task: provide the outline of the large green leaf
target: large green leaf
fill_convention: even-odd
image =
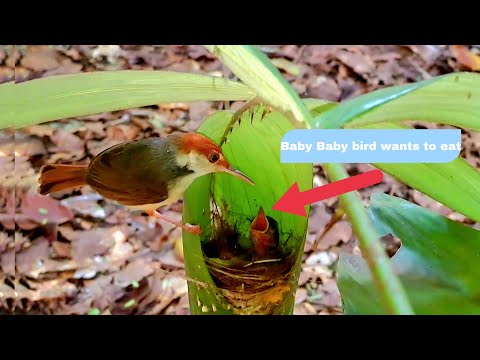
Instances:
[[[382,194],[374,194],[370,203],[369,213],[377,229],[382,235],[392,234],[401,239],[403,245],[391,261],[405,288],[416,313],[421,314],[480,314],[480,231],[476,230],[446,218],[402,199]],[[355,256],[342,254],[338,267],[339,278],[338,283],[346,313],[353,314],[376,314],[383,313],[375,293],[368,267],[362,258]]]
[[[248,175],[255,182],[255,186],[249,185],[229,175],[221,173],[204,177],[194,182],[187,191],[184,198],[184,221],[201,225],[204,230],[202,242],[211,234],[209,193],[213,190],[215,202],[223,208],[226,220],[231,224],[236,224],[240,232],[245,233],[248,229],[248,219],[252,220],[257,214],[261,205],[267,215],[273,217],[279,223],[281,238],[281,246],[286,250],[294,249],[297,253],[297,265],[301,261],[308,219],[285,213],[271,210],[273,205],[291,186],[294,182],[298,182],[301,191],[312,188],[313,176],[312,164],[280,164],[280,143],[284,134],[293,128],[292,124],[278,112],[270,113],[261,120],[261,109],[255,112],[252,123],[248,113],[244,114],[241,124],[235,127],[223,149],[225,155],[232,165]],[[200,245],[199,237],[184,232],[184,250],[188,276],[198,281],[212,285],[212,279],[205,268]],[[215,141],[219,141],[232,116],[232,112],[220,111],[207,118],[198,130]],[[201,313],[197,307],[197,296],[202,304],[208,301],[216,301],[217,309],[221,303],[211,290],[209,295],[192,281],[189,288],[192,312]],[[294,290],[285,304],[286,308],[293,308]],[[296,272],[294,282],[298,279],[299,272]]]
[[[480,130],[480,74],[470,73],[453,73],[433,79],[439,79],[416,90],[369,112],[356,117],[354,121],[346,126],[357,126],[365,124],[384,122],[401,122],[407,120],[418,120],[451,125],[467,129]]]
[[[256,94],[245,85],[221,78],[203,75],[176,72],[158,71],[106,71],[48,77],[15,84],[8,83],[0,86],[0,128],[14,126],[18,128],[42,122],[84,115],[163,103],[199,101],[246,100],[254,98]]]
[[[286,80],[265,54],[255,47],[248,45],[205,45],[205,47],[217,57],[236,75],[247,85],[256,92],[261,101],[301,123],[305,122],[309,123],[310,115],[308,110],[292,86]]]
[[[385,122],[402,122],[408,120],[428,121],[477,130],[480,130],[480,74],[468,73],[453,73],[410,84],[390,87],[375,91],[344,102],[335,108],[316,117],[313,122],[315,127],[326,128],[355,127],[366,124]]]
[[[480,223],[480,177],[480,172],[463,159],[459,157],[450,163],[417,163],[401,164],[395,163],[391,164],[385,163],[373,165],[409,186],[418,190],[435,200],[456,211]],[[411,129],[411,127],[403,124],[390,122],[364,123],[354,121],[347,127],[358,129]],[[312,100],[308,100],[307,104],[313,114],[320,114],[328,112],[328,106],[342,106],[331,103],[316,102]]]
[[[388,103],[398,99],[418,89],[428,85],[441,79],[438,77],[419,82],[383,88],[370,93],[365,94],[346,101],[337,106],[329,111],[316,116],[312,121],[312,127],[316,128],[333,129],[340,128],[349,123],[360,116],[368,114],[375,109],[384,107]]]
[[[184,232],[183,235],[183,248],[185,260],[185,265],[188,282],[188,289],[190,308],[192,314],[212,313],[217,314],[232,314],[222,296],[216,287],[205,264],[199,236]],[[183,221],[187,223],[192,223],[200,225],[203,231],[202,236],[211,234],[210,219],[209,214],[210,210],[210,195],[209,191],[213,175],[207,175],[196,180],[186,192],[184,198]]]
[[[385,163],[372,165],[391,175],[409,186],[418,190],[450,208],[480,223],[480,172],[463,159],[459,157],[453,161],[448,163],[415,163],[401,164],[395,163],[391,164]],[[357,127],[364,129],[408,129],[408,126],[391,123],[379,123],[377,124],[365,124]]]

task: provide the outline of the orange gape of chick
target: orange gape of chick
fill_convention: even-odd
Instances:
[[[206,136],[196,133],[171,134],[164,138],[149,138],[127,142],[110,147],[96,156],[89,165],[78,165],[56,164],[45,165],[40,171],[39,192],[44,195],[54,192],[87,185],[107,199],[113,200],[133,210],[142,210],[151,215],[169,222],[193,234],[199,234],[201,230],[199,226],[185,225],[170,220],[157,212],[158,208],[174,203],[180,199],[190,184],[197,178],[210,173],[223,172],[233,175],[250,184],[255,184],[246,175],[231,167],[219,147]]]

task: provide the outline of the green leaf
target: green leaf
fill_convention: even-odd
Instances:
[[[316,116],[324,112],[333,108],[339,104],[337,103],[326,100],[313,98],[304,98],[302,100],[307,107],[310,112],[312,116]]]
[[[480,223],[480,172],[459,156],[458,158],[453,161],[448,163],[423,163],[401,164],[395,163],[389,164],[385,163],[372,165],[384,171],[409,186],[418,190],[448,207]],[[389,123],[379,123],[377,124],[367,124],[357,127],[365,129],[406,129],[410,127]]]
[[[233,162],[243,172],[252,178],[256,185],[252,186],[244,183],[226,174],[216,175],[214,190],[217,198],[222,200],[229,204],[228,215],[232,215],[232,221],[238,213],[253,219],[257,215],[260,205],[264,208],[266,215],[274,217],[279,223],[282,232],[286,233],[294,229],[304,229],[307,225],[307,218],[301,217],[283,212],[275,211],[271,209],[278,199],[297,181],[300,191],[311,189],[313,180],[313,168],[311,164],[284,164],[280,162],[280,145],[283,135],[290,130],[294,129],[287,119],[278,112],[272,113],[260,120],[261,111],[256,111],[251,124],[245,116],[241,125],[235,128],[223,148],[225,156]],[[218,113],[216,122],[210,121],[210,128],[204,130],[217,141],[221,135],[218,125],[230,117],[230,113]]]
[[[117,110],[163,103],[201,101],[246,100],[254,98],[256,94],[243,84],[216,77],[195,74],[161,71],[132,71],[107,71],[55,76],[28,81],[13,85],[9,83],[0,85],[0,128],[14,126],[18,128],[42,122]]]
[[[88,312],[87,314],[90,315],[100,315],[101,313],[99,309],[97,308],[91,308]]]
[[[203,45],[217,57],[236,75],[248,86],[255,91],[260,100],[270,106],[301,123],[308,122],[310,115],[307,109],[291,85],[286,80],[265,54],[255,47],[248,45]]]
[[[380,234],[392,234],[401,239],[403,245],[391,261],[404,286],[417,314],[480,314],[480,241],[480,231],[471,228],[446,218],[402,199],[382,194],[374,194],[370,203],[369,213]],[[338,283],[346,313],[353,314],[374,314],[383,313],[373,287],[373,283],[366,264],[360,257],[342,254],[338,267],[339,278]]]
[[[273,205],[291,186],[294,182],[298,182],[301,192],[311,188],[313,181],[313,168],[311,164],[280,164],[280,143],[284,134],[293,129],[292,125],[281,113],[273,112],[261,119],[262,109],[257,107],[251,123],[247,112],[243,115],[241,123],[234,128],[222,150],[232,166],[247,174],[255,182],[255,186],[247,184],[227,174],[222,173],[203,177],[195,181],[186,192],[184,199],[184,221],[202,226],[202,242],[211,235],[209,194],[213,191],[215,202],[221,207],[229,224],[236,224],[239,231],[244,234],[248,231],[249,222],[256,216],[261,205],[267,215],[272,217],[279,223],[281,247],[286,250],[296,250],[300,261],[303,250],[308,220],[306,218],[271,210]],[[184,233],[184,251],[187,275],[208,285],[210,296],[201,287],[197,287],[194,282],[189,283],[191,305],[196,313],[201,313],[201,309],[196,306],[197,296],[202,304],[213,302],[219,310],[218,294],[211,290],[213,283],[203,260],[199,237]],[[220,111],[207,118],[198,130],[215,141],[219,141],[232,116],[232,112]],[[293,309],[294,291],[285,306]],[[297,280],[299,272],[295,274]]]
[[[321,114],[314,118],[312,122],[312,127],[316,128],[333,129],[340,128],[346,124],[377,109],[382,108],[388,103],[398,99],[418,89],[426,86],[441,79],[438,77],[419,82],[385,88],[353,98],[342,103],[338,106],[327,112]]]
[[[185,259],[185,265],[188,282],[188,291],[190,308],[191,314],[203,314],[202,309],[213,310],[212,306],[217,310],[215,314],[232,314],[223,298],[222,294],[218,291],[205,263],[201,246],[200,237],[183,231],[183,251]],[[202,229],[202,236],[210,236],[211,232],[209,212],[210,214],[210,196],[209,189],[213,175],[206,175],[194,181],[185,193],[184,197],[183,218],[183,223],[191,223],[200,225]],[[204,123],[209,120],[207,118]]]
[[[480,131],[480,74],[468,73],[452,73],[415,83],[384,88],[352,99],[341,104],[335,108],[316,117],[313,121],[314,127],[325,128],[356,127],[367,124],[391,122],[401,122],[409,120],[426,121],[451,125]]]
[[[480,74],[470,73],[453,73],[435,78],[438,80],[429,83],[407,94],[357,117],[347,126],[358,126],[366,124],[385,122],[401,122],[408,120],[424,121],[443,124],[480,131]]]

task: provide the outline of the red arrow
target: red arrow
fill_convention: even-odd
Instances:
[[[383,180],[383,172],[379,170],[373,170],[368,172],[354,176],[302,192],[299,191],[298,184],[294,183],[290,188],[273,206],[273,210],[280,211],[306,217],[307,215],[304,207],[309,204],[340,195],[379,183]]]

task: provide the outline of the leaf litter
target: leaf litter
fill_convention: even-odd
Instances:
[[[163,223],[157,223],[142,214],[133,214],[88,189],[75,190],[42,197],[36,193],[38,171],[42,165],[52,162],[86,163],[103,149],[123,141],[195,129],[205,117],[222,107],[220,103],[201,102],[189,104],[161,104],[40,124],[15,131],[0,130],[0,175],[1,179],[0,220],[0,310],[47,314],[188,314],[188,300],[180,233]],[[385,86],[405,83],[456,71],[478,71],[478,47],[470,45],[384,45],[366,46],[328,45],[268,45],[260,47],[273,61],[302,97],[313,97],[342,101]],[[44,46],[0,47],[0,82],[11,81],[16,73],[17,82],[46,76],[101,70],[158,69],[221,75],[227,70],[201,46],[127,45],[58,45]],[[338,197],[313,205],[294,314],[342,314],[341,301],[335,279],[335,267],[339,252],[359,253],[359,249],[349,224],[344,220],[337,223],[323,236],[316,249],[312,247],[338,206]],[[401,184],[388,175],[382,183],[360,193],[366,202],[374,190],[402,197],[462,222],[467,220],[424,195]],[[463,138],[465,145],[461,155],[473,166],[480,168],[480,139],[476,132],[464,131]],[[369,164],[347,164],[347,170],[352,174],[367,171]],[[395,253],[399,240],[384,238],[385,247]],[[180,217],[182,208],[180,203],[163,210]],[[317,165],[315,177],[320,184],[326,182],[322,169]],[[477,229],[480,225],[466,222]]]

